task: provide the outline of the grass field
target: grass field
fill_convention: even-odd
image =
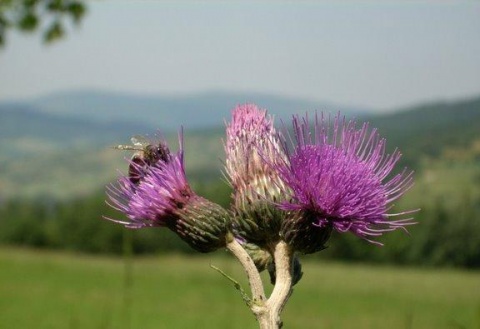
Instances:
[[[207,257],[191,257],[170,255],[135,259],[129,273],[122,259],[7,248],[0,249],[0,328],[15,328],[113,328],[117,329],[180,328],[257,328],[256,322],[236,291],[229,282],[209,267],[210,262],[239,279],[244,277],[242,270],[231,257],[221,257],[221,252]],[[480,328],[480,272],[436,269],[416,269],[330,263],[307,259],[304,263],[304,277],[295,290],[283,314],[284,328],[463,328]]]

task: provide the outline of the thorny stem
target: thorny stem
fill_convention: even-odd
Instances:
[[[279,241],[274,248],[274,258],[276,270],[276,279],[275,286],[270,297],[266,300],[262,281],[259,273],[252,259],[239,243],[234,238],[227,242],[227,247],[238,259],[246,271],[252,294],[252,301],[249,306],[256,317],[261,329],[278,329],[282,327],[282,323],[280,315],[286,303],[292,292],[292,259],[293,253],[290,247],[283,241]]]

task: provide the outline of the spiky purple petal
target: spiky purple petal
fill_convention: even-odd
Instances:
[[[181,142],[181,147],[179,151],[171,156],[168,161],[159,161],[153,165],[148,167],[148,171],[144,175],[140,183],[133,183],[128,176],[120,177],[116,185],[110,185],[107,189],[107,194],[110,200],[109,204],[116,209],[124,213],[128,217],[129,221],[121,223],[130,228],[136,228],[156,226],[166,226],[168,221],[179,206],[186,203],[193,194],[186,179],[183,157],[183,148]],[[137,164],[130,162],[131,167]]]
[[[387,154],[385,148],[385,140],[381,138],[375,129],[370,131],[367,123],[358,129],[354,121],[347,121],[338,115],[334,118],[333,123],[322,115],[316,116],[312,133],[308,117],[300,119],[297,115],[293,119],[294,134],[293,149],[290,153],[286,141],[283,148],[288,155],[288,160],[276,165],[281,178],[294,193],[291,201],[281,203],[280,208],[287,211],[301,211],[314,215],[313,224],[320,228],[332,226],[339,232],[351,232],[370,241],[369,237],[376,237],[385,232],[401,229],[415,223],[410,220],[388,221],[390,204],[406,192],[413,184],[412,172],[406,170],[393,176],[391,174],[401,155],[396,149],[392,154]]]

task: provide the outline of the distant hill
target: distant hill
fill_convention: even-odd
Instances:
[[[446,103],[446,102],[427,104],[398,111],[391,114],[374,116],[367,119],[373,127],[377,127],[382,134],[387,140],[389,148],[399,147],[404,155],[405,164],[413,165],[423,157],[430,157],[437,158],[442,156],[442,152],[448,148],[467,148],[475,141],[480,139],[480,97],[472,99]]]
[[[17,157],[34,157],[41,154],[60,152],[69,149],[85,149],[92,150],[119,143],[128,143],[131,135],[142,134],[152,135],[158,131],[165,135],[174,134],[182,125],[186,131],[212,129],[221,129],[236,104],[251,101],[269,109],[278,117],[287,117],[294,113],[312,109],[329,107],[335,111],[342,109],[348,113],[362,115],[364,111],[321,104],[305,100],[265,94],[250,94],[214,92],[184,96],[145,96],[96,91],[74,91],[54,94],[30,100],[6,102],[0,102],[0,162]]]
[[[136,122],[119,121],[99,122],[85,118],[70,118],[41,112],[33,107],[26,104],[14,104],[0,104],[0,145],[1,149],[0,160],[9,157],[27,156],[47,152],[55,152],[70,148],[99,148],[111,143],[128,142],[128,136],[141,132],[150,133],[155,131],[150,126]]]
[[[105,184],[114,180],[121,172],[125,173],[128,165],[125,159],[131,157],[131,152],[115,150],[109,146],[118,144],[118,141],[101,146],[89,147],[79,146],[41,152],[20,157],[3,157],[0,162],[0,206],[2,198],[18,197],[37,198],[58,198],[62,199],[86,195],[103,188]],[[218,130],[209,130],[205,131],[185,131],[185,157],[187,176],[193,181],[210,182],[221,178],[223,147],[221,140],[224,131]],[[178,151],[178,143],[176,133],[168,136],[169,144],[173,152]],[[118,138],[123,143],[129,143],[128,139]]]
[[[170,141],[173,149],[177,149],[176,131],[184,119],[185,131],[187,173],[193,180],[207,182],[221,177],[222,160],[224,156],[222,141],[224,134],[223,117],[228,118],[231,106],[220,109],[221,100],[217,99],[214,112],[194,110],[193,104],[207,104],[192,96],[189,101],[177,99],[174,108],[183,102],[191,104],[191,110],[184,113],[178,107],[176,111],[159,110],[143,105],[136,107],[147,109],[134,113],[129,108],[135,104],[146,104],[150,101],[132,98],[129,106],[126,98],[116,99],[125,108],[117,113],[113,107],[103,112],[93,104],[101,101],[89,101],[85,113],[70,110],[59,113],[53,106],[40,109],[25,103],[0,104],[0,197],[23,196],[32,197],[50,195],[63,198],[87,193],[100,188],[117,175],[116,169],[125,170],[126,164],[123,158],[130,153],[113,150],[110,146],[120,143],[128,143],[132,134],[152,134],[159,127]],[[402,163],[419,171],[425,158],[443,159],[445,154],[454,154],[450,161],[458,161],[454,151],[458,149],[474,150],[480,146],[480,98],[455,102],[424,105],[384,115],[364,117],[373,127],[377,127],[387,139],[389,149],[398,146],[404,155]],[[275,116],[284,116],[293,113],[301,113],[302,106],[314,106],[307,103],[284,103],[278,112],[274,102],[282,102],[279,98],[266,105]],[[72,101],[72,107],[79,106],[76,101]],[[233,102],[226,97],[222,102]],[[166,118],[167,124],[157,118]],[[357,117],[365,113],[354,112]],[[215,113],[220,117],[214,118]]]
[[[168,96],[162,95],[152,96],[96,91],[74,91],[70,92],[58,93],[32,100],[29,103],[38,110],[45,113],[105,122],[116,121],[120,120],[145,124],[166,131],[176,131],[179,126],[191,129],[209,128],[223,125],[225,119],[229,117],[232,109],[238,104],[248,103],[254,103],[268,110],[280,118],[289,118],[292,114],[315,110],[329,110],[334,112],[339,111],[360,116],[369,112],[365,109],[345,106],[276,95],[256,93],[208,92],[196,94],[177,96]]]

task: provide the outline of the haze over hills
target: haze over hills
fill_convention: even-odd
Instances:
[[[211,104],[214,111],[196,111],[193,105],[202,103],[193,96],[187,100],[178,99],[173,102],[175,111],[158,111],[150,100],[137,101],[133,98],[117,98],[118,106],[104,105],[105,112],[100,111],[100,107],[89,107],[101,103],[100,99],[85,101],[82,111],[79,101],[70,101],[71,107],[67,105],[62,112],[59,105],[41,108],[19,103],[0,104],[0,197],[35,197],[49,195],[63,198],[88,193],[101,188],[107,181],[112,181],[117,174],[116,169],[126,167],[123,157],[130,155],[111,149],[112,145],[128,143],[132,134],[153,134],[158,128],[158,122],[163,122],[163,129],[171,132],[166,134],[174,150],[178,149],[175,130],[184,122],[187,173],[192,179],[206,181],[220,178],[223,158],[224,118],[228,118],[232,106],[236,103],[225,96],[203,104]],[[352,112],[358,116],[362,115],[387,138],[389,149],[398,146],[404,155],[404,163],[418,171],[422,168],[421,160],[430,159],[444,159],[449,156],[451,161],[457,161],[460,155],[469,159],[480,159],[480,98],[448,103],[430,104],[379,116],[365,116],[365,112]],[[276,117],[303,112],[295,110],[315,106],[309,102],[286,101],[282,104],[282,98],[265,99],[262,105],[269,108]],[[181,113],[180,104],[189,104],[191,110]],[[221,102],[233,104],[221,108]],[[277,101],[280,111],[275,107]]]
[[[26,104],[0,104],[0,145],[1,149],[0,160],[5,157],[13,157],[35,155],[46,152],[53,152],[68,148],[98,148],[110,143],[114,143],[121,140],[128,141],[125,137],[130,136],[139,132],[152,132],[153,130],[150,126],[136,122],[124,122],[120,121],[110,122],[98,122],[81,118],[72,118],[41,112]]]
[[[190,129],[195,129],[219,126],[223,125],[224,119],[229,117],[232,109],[238,104],[242,104],[247,102],[254,103],[270,111],[280,118],[289,118],[292,114],[315,110],[339,111],[358,116],[368,113],[368,109],[362,108],[356,108],[322,102],[318,102],[302,99],[259,93],[209,92],[188,95],[170,96],[161,95],[151,96],[99,91],[73,91],[53,94],[23,102],[40,112],[74,118],[88,119],[99,122],[121,121],[142,123],[158,129],[174,131],[180,126]]]
[[[131,136],[136,134],[153,135],[157,132],[168,135],[177,131],[183,126],[186,131],[223,128],[225,119],[229,118],[232,109],[237,103],[254,102],[270,110],[278,118],[289,118],[292,114],[314,109],[329,108],[359,116],[364,115],[366,110],[350,108],[273,95],[214,92],[183,96],[145,96],[96,91],[73,91],[53,94],[31,100],[0,102],[0,146],[2,150],[0,159],[16,156],[34,156],[41,153],[58,151],[74,147],[80,148],[96,149],[119,143],[128,143]]]
[[[372,127],[377,127],[382,135],[386,137],[389,149],[397,147],[402,151],[404,159],[407,164],[413,165],[424,157],[437,158],[443,156],[446,150],[453,149],[464,149],[475,148],[476,142],[480,142],[480,97],[452,102],[441,102],[425,104],[383,115],[379,115],[366,118],[370,123]]]

